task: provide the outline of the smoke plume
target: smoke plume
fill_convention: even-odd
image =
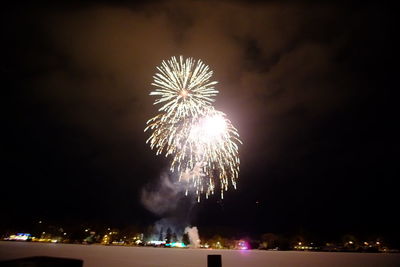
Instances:
[[[168,216],[169,213],[175,213],[179,202],[184,196],[184,189],[180,183],[176,181],[173,181],[173,177],[167,173],[161,173],[159,181],[155,184],[149,184],[142,190],[141,199],[142,203],[148,210],[157,215],[162,216]]]
[[[181,183],[170,173],[161,173],[159,180],[155,183],[148,183],[142,190],[141,197],[141,201],[145,208],[161,218],[154,224],[154,230],[151,239],[159,240],[160,233],[167,231],[169,228],[180,240],[186,226],[190,224],[190,217],[193,206],[195,202],[195,196],[192,194],[185,195],[185,186]]]
[[[184,234],[188,234],[190,243],[190,246],[194,248],[199,248],[200,246],[200,240],[197,227],[195,226],[191,227],[186,227],[184,232],[186,233]]]

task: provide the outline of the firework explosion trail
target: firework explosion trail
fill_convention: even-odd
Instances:
[[[163,62],[155,76],[152,85],[157,88],[149,94],[158,97],[154,103],[163,105],[159,110],[159,114],[149,120],[144,131],[151,130],[152,134],[147,141],[152,149],[156,149],[156,154],[164,154],[172,158],[170,170],[177,173],[180,181],[186,185],[186,194],[190,191],[194,191],[200,201],[200,195],[204,193],[206,197],[213,194],[218,182],[221,190],[221,198],[223,198],[223,192],[227,190],[230,183],[235,189],[239,171],[238,144],[241,144],[237,130],[226,117],[224,113],[213,108],[212,103],[218,91],[214,87],[217,81],[210,81],[213,72],[200,60],[195,61],[191,58],[184,60],[181,55],[178,61],[175,57]]]

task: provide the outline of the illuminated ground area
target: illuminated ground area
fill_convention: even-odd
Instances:
[[[228,250],[183,249],[139,247],[125,247],[94,245],[81,245],[20,242],[0,242],[0,259],[3,260],[34,256],[41,256],[64,257],[84,260],[84,267],[94,267],[101,266],[105,267],[112,266],[126,267],[130,266],[141,267],[173,266],[178,267],[207,267],[207,255],[212,254],[222,254],[222,267],[238,267],[243,266],[262,267],[266,266],[271,267],[302,266],[326,266],[330,267],[359,266],[367,267],[378,266],[400,266],[400,254],[335,253],[319,252],[272,251],[248,250],[250,251]]]

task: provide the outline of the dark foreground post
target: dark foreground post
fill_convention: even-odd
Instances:
[[[221,255],[208,255],[208,262],[207,267],[222,267]]]

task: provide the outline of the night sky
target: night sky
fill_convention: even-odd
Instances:
[[[152,78],[162,60],[181,55],[203,60],[214,72],[213,78],[219,82],[215,107],[226,113],[241,135],[244,144],[240,147],[241,170],[237,190],[229,190],[222,202],[218,194],[193,206],[189,215],[189,223],[201,229],[256,236],[268,232],[302,232],[327,237],[351,233],[363,235],[381,235],[390,240],[399,239],[398,190],[394,183],[398,177],[398,136],[394,130],[397,123],[397,100],[393,92],[398,86],[398,74],[394,62],[395,21],[392,7],[374,3],[343,2],[339,4],[319,4],[315,1],[252,2],[240,1],[153,1],[140,3],[125,1],[110,3],[102,1],[83,4],[46,4],[5,6],[1,11],[2,45],[0,72],[2,82],[1,181],[0,208],[2,212],[0,226],[25,226],[38,219],[67,223],[93,222],[109,224],[119,227],[130,225],[149,225],[162,218],[147,210],[140,201],[143,188],[156,184],[160,176],[168,168],[168,159],[156,155],[145,142],[149,134],[143,132],[147,120],[158,112],[150,94]]]

